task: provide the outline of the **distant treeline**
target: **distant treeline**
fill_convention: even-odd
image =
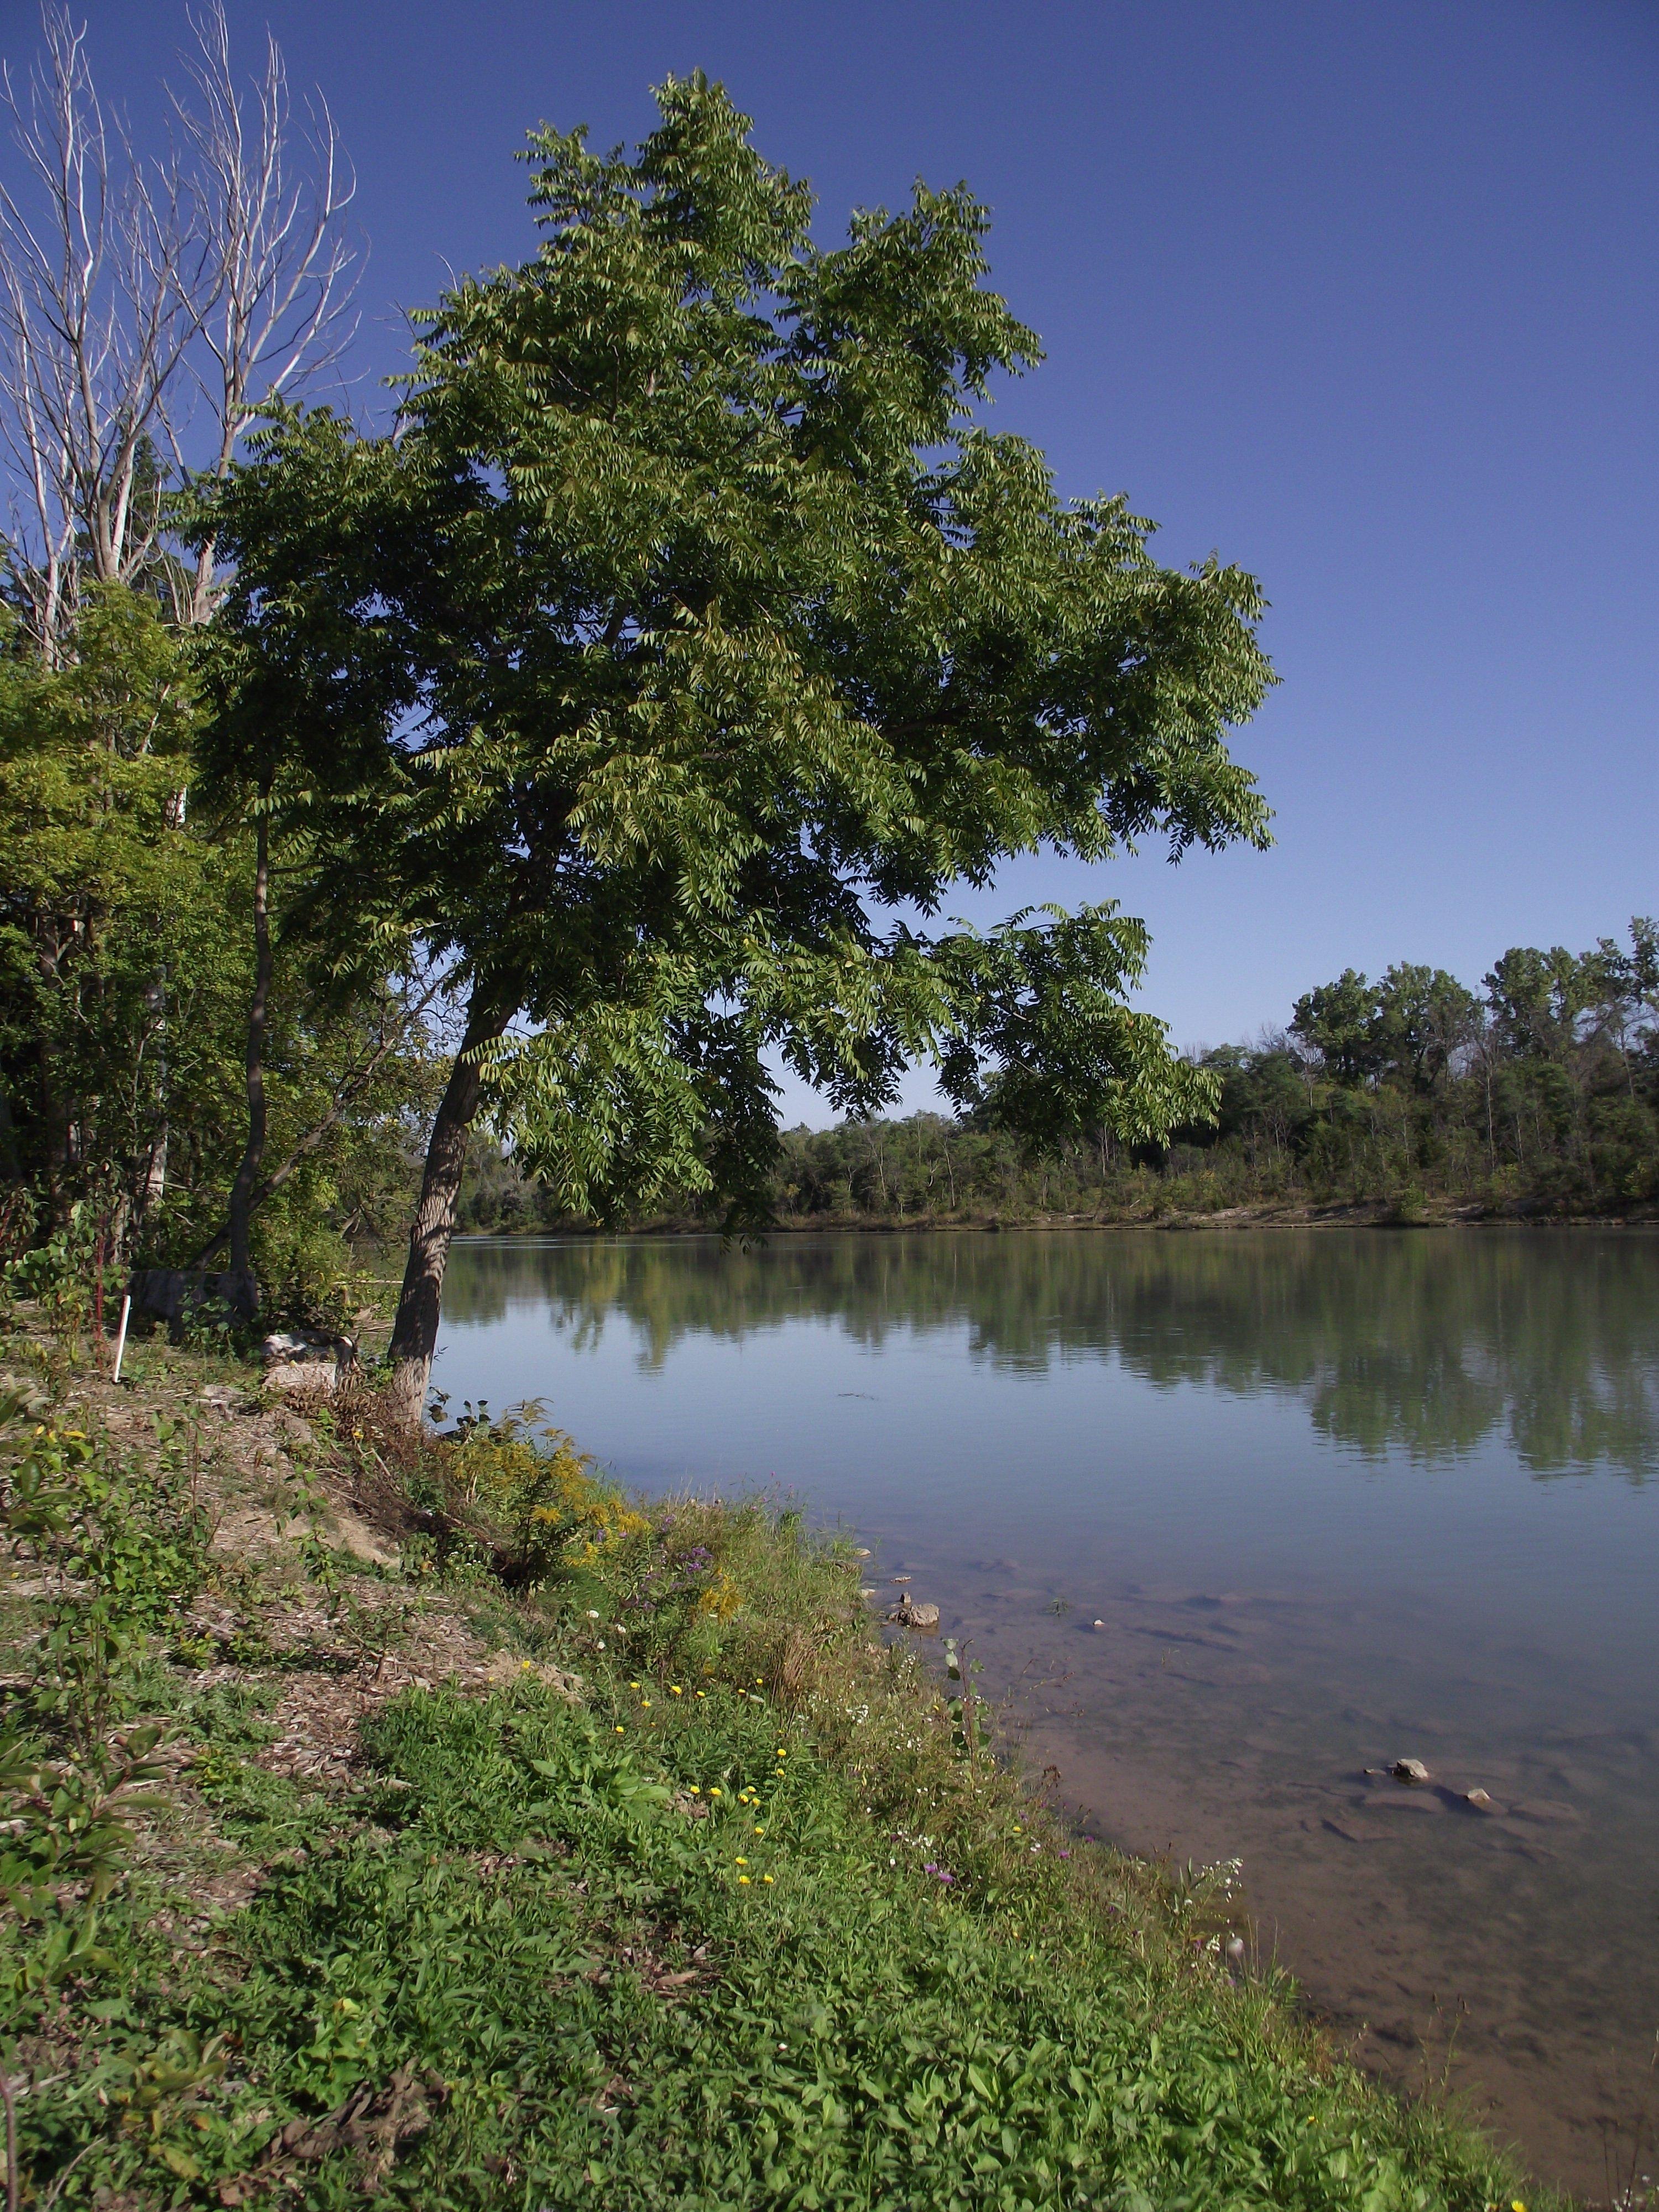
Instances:
[[[1607,938],[1584,954],[1515,947],[1497,961],[1477,994],[1443,969],[1401,963],[1375,981],[1352,969],[1298,999],[1285,1030],[1194,1054],[1222,1078],[1217,1121],[1178,1131],[1165,1147],[1124,1146],[1107,1128],[1034,1155],[1006,1134],[933,1113],[783,1132],[773,1198],[783,1223],[1002,1219],[1070,1215],[1132,1218],[1278,1203],[1383,1206],[1401,1218],[1455,1206],[1518,1213],[1613,1214],[1650,1208],[1659,1198],[1659,926],[1638,917],[1625,944]],[[471,1229],[568,1225],[507,1157],[482,1144],[469,1170],[461,1220]],[[698,1221],[692,1206],[657,1223]]]

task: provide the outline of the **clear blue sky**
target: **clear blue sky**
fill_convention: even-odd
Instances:
[[[1275,851],[1167,864],[1155,854],[1102,871],[1032,860],[959,909],[988,920],[1032,899],[1117,895],[1154,928],[1148,1000],[1182,1042],[1221,1041],[1284,1019],[1297,994],[1346,967],[1431,960],[1473,981],[1510,943],[1586,945],[1659,905],[1656,844],[1659,495],[1659,6],[1634,0],[1206,0],[775,5],[486,0],[228,0],[249,61],[269,21],[296,82],[326,92],[362,177],[357,213],[371,248],[357,362],[363,404],[399,349],[397,308],[432,299],[448,268],[524,258],[532,241],[514,149],[533,123],[586,121],[604,144],[649,127],[651,82],[702,65],[754,116],[759,148],[816,185],[821,237],[838,236],[847,209],[964,178],[992,205],[994,281],[1046,342],[1047,364],[1001,396],[994,418],[1046,447],[1065,494],[1121,490],[1161,524],[1163,556],[1182,563],[1214,550],[1257,572],[1273,604],[1264,635],[1284,683],[1237,744],[1277,807]],[[185,32],[180,0],[91,0],[94,64],[144,118],[149,84]],[[33,9],[0,0],[0,43],[14,60],[33,44]]]

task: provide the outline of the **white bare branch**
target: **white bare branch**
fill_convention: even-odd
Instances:
[[[308,157],[296,175],[288,161],[291,106],[282,55],[268,37],[264,70],[246,97],[237,88],[222,0],[214,1],[191,20],[198,51],[188,66],[197,103],[174,102],[179,123],[195,150],[209,226],[222,257],[219,291],[204,325],[200,374],[218,432],[217,447],[204,473],[221,481],[231,465],[237,441],[271,398],[289,397],[335,363],[353,335],[357,257],[343,228],[356,185],[325,102],[313,103],[303,142]],[[212,541],[198,555],[191,619],[206,620],[215,602]]]
[[[0,69],[0,98],[17,158],[0,177],[0,462],[10,507],[5,559],[43,650],[55,655],[87,583],[167,580],[179,620],[204,622],[218,600],[211,542],[186,567],[166,550],[167,490],[191,478],[222,481],[258,409],[274,396],[295,397],[349,343],[356,258],[342,226],[356,186],[325,106],[313,110],[299,161],[290,158],[290,105],[281,53],[269,43],[262,76],[239,90],[222,0],[191,20],[197,49],[185,62],[191,97],[170,94],[174,136],[158,158],[142,159],[101,107],[88,63],[85,36],[59,0],[46,0],[42,55],[22,87]]]

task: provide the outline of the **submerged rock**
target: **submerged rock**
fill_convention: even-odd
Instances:
[[[1414,1758],[1401,1758],[1392,1764],[1390,1771],[1396,1781],[1412,1785],[1425,1784],[1430,1780],[1430,1772],[1425,1763]]]
[[[1322,1821],[1322,1827],[1343,1839],[1357,1844],[1362,1844],[1380,1840],[1389,1832],[1384,1826],[1354,1814],[1344,1814],[1340,1815],[1327,1815]]]
[[[1541,1825],[1577,1824],[1582,1817],[1572,1806],[1556,1801],[1534,1799],[1516,1804],[1512,1809],[1516,1818]]]

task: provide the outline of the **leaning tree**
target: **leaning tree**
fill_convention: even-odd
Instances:
[[[1045,848],[1098,860],[1154,830],[1181,849],[1266,838],[1263,801],[1223,741],[1272,681],[1254,633],[1261,595],[1237,568],[1163,568],[1121,500],[1060,503],[1041,453],[979,420],[991,377],[1034,363],[1038,344],[985,283],[985,210],[962,188],[854,216],[846,245],[815,244],[806,188],[759,158],[725,92],[696,76],[659,92],[660,126],[632,153],[592,154],[580,131],[532,139],[540,251],[522,266],[461,283],[424,321],[395,433],[369,440],[325,412],[281,416],[252,465],[233,472],[215,522],[237,574],[224,623],[242,729],[278,700],[289,783],[328,789],[309,830],[340,927],[415,932],[449,968],[464,1030],[431,1136],[392,1343],[394,1395],[411,1421],[422,1409],[469,1126],[481,1109],[571,1208],[600,1215],[686,1186],[757,1217],[775,1146],[773,1055],[854,1113],[884,1104],[908,1061],[931,1061],[950,1097],[1038,1138],[1081,1122],[1146,1138],[1206,1110],[1208,1079],[1170,1053],[1164,1024],[1124,1003],[1145,960],[1145,930],[1109,904],[1019,915],[993,933],[929,926],[953,884],[985,885],[1006,855]]]

